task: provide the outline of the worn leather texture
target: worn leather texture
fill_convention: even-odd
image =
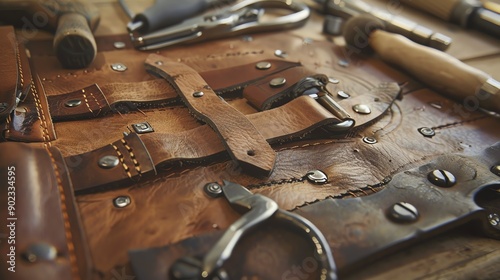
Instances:
[[[500,140],[499,120],[480,111],[469,111],[463,106],[420,85],[404,74],[372,57],[348,55],[342,47],[329,42],[309,41],[286,32],[255,35],[251,41],[233,38],[159,50],[156,54],[191,68],[201,76],[212,89],[228,89],[214,92],[255,127],[275,155],[274,165],[269,176],[254,176],[236,161],[232,160],[226,146],[211,128],[194,116],[192,109],[181,102],[165,102],[175,93],[165,80],[148,72],[144,63],[151,53],[129,49],[113,49],[111,40],[98,40],[99,53],[91,66],[81,70],[65,70],[60,67],[56,58],[49,55],[43,42],[31,42],[29,46],[37,90],[43,88],[43,97],[38,98],[47,112],[34,120],[55,120],[50,125],[34,126],[32,133],[42,139],[42,143],[60,150],[76,193],[75,198],[90,257],[91,279],[112,279],[124,274],[133,275],[128,252],[132,250],[165,246],[198,236],[219,235],[240,216],[225,200],[209,197],[203,187],[210,182],[234,181],[255,193],[265,195],[277,202],[280,208],[291,211],[329,199],[369,195],[380,190],[393,175],[420,165],[441,155],[452,153],[475,154]],[[324,109],[313,114],[300,103],[320,104],[306,95],[270,110],[260,112],[261,105],[269,96],[268,79],[278,77],[280,72],[302,66],[306,73],[321,74],[339,80],[338,84],[328,84],[326,88],[332,96],[356,121],[355,127],[347,132],[335,133],[325,129],[325,125],[340,121]],[[245,240],[242,247],[253,247],[247,254],[263,254],[259,262],[251,263],[244,270],[247,276],[261,275],[261,279],[277,279],[283,274],[278,270],[302,261],[305,248],[300,237],[281,228],[266,224],[258,237],[267,238],[263,244],[276,244],[275,255],[266,255],[257,238]],[[267,76],[256,70],[238,70],[222,76],[217,71],[267,61],[274,65],[276,60],[290,62],[290,68],[283,67]],[[99,158],[113,154],[121,161],[115,169],[105,170],[98,166]],[[328,176],[328,181],[320,186],[305,178],[310,170],[320,170]],[[132,124],[148,122],[155,132],[136,135]],[[75,115],[64,105],[65,101],[84,97]],[[130,204],[124,208],[115,207],[114,199],[121,196],[129,196]],[[364,115],[357,113],[352,107],[360,104],[370,106],[372,113]],[[398,90],[387,99],[378,90],[383,86]],[[435,132],[434,137],[424,137],[417,129],[431,127]],[[245,256],[242,252],[230,261],[233,268]],[[9,140],[29,142],[41,139],[5,137]],[[126,71],[115,71],[112,66],[117,63],[125,65]],[[275,57],[275,50],[287,51],[284,58]],[[270,260],[281,260],[277,266],[263,266]],[[347,93],[352,97],[344,99],[337,95],[338,90]],[[254,91],[263,95],[250,104]],[[229,133],[249,133],[235,129]],[[147,100],[140,99],[146,90]],[[293,255],[293,259],[284,259],[285,255]]]

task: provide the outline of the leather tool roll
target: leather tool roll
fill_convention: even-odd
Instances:
[[[242,214],[225,199],[217,198],[217,188],[210,189],[207,184],[226,180],[237,183],[255,195],[261,195],[275,201],[280,209],[302,214],[319,225],[342,269],[348,266],[346,252],[337,253],[336,248],[358,245],[356,233],[363,233],[363,221],[346,229],[347,236],[340,241],[330,237],[337,232],[329,227],[335,223],[315,209],[352,197],[371,197],[389,187],[393,176],[424,165],[440,156],[452,153],[462,155],[477,154],[500,139],[499,120],[479,111],[459,111],[460,105],[416,83],[409,77],[376,59],[347,54],[343,48],[330,42],[310,41],[288,32],[254,35],[251,40],[232,38],[159,50],[154,53],[139,52],[127,44],[125,48],[115,48],[113,43],[126,37],[96,37],[98,55],[87,69],[73,70],[62,69],[45,41],[31,41],[28,46],[31,53],[29,69],[32,77],[27,96],[2,123],[4,143],[0,143],[2,174],[13,164],[26,175],[18,175],[19,184],[29,186],[24,189],[18,188],[18,195],[37,199],[42,216],[37,216],[25,205],[21,208],[28,217],[48,219],[51,223],[30,224],[36,232],[50,229],[53,235],[33,235],[32,240],[52,244],[62,253],[55,262],[42,262],[39,267],[55,265],[62,268],[51,279],[108,279],[131,278],[158,272],[161,279],[174,279],[166,266],[176,261],[174,257],[203,255]],[[311,271],[309,279],[315,279],[322,271],[312,269],[315,251],[303,237],[271,220],[256,227],[254,232],[241,240],[225,267],[230,275],[260,279],[278,279],[286,276],[297,277],[290,268],[303,265]],[[321,94],[326,94],[339,109],[355,121],[351,126],[341,127],[345,120],[325,108],[319,101]],[[25,263],[20,259],[26,247],[18,247],[18,265],[38,270],[37,264]],[[72,233],[73,243],[81,246],[71,258],[68,233]],[[265,156],[262,160],[246,161],[252,150]],[[75,212],[67,213],[69,224],[64,224],[65,212],[62,205],[69,211],[73,194]],[[297,86],[315,78],[323,80],[307,88]],[[80,263],[86,247],[90,256],[86,264]],[[131,252],[149,252],[145,258]],[[55,171],[55,165],[60,172],[60,186]],[[61,200],[60,193],[65,193],[66,203]],[[90,271],[90,275],[79,275],[83,271]],[[276,50],[287,56],[277,57]],[[81,220],[81,227],[72,220]],[[158,260],[166,267],[156,266]]]

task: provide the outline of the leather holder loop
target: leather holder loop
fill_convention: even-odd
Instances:
[[[83,232],[71,182],[68,177],[68,173],[61,154],[57,148],[36,148],[27,144],[10,142],[0,144],[0,149],[10,152],[0,154],[0,176],[5,180],[2,184],[0,199],[3,206],[0,211],[0,216],[9,226],[0,228],[0,233],[4,236],[9,236],[16,242],[0,242],[0,250],[4,253],[13,255],[8,257],[8,261],[0,265],[0,279],[90,279],[90,260],[86,240]],[[7,269],[13,265],[16,272],[12,272]],[[13,260],[12,265],[8,262]]]
[[[67,165],[70,166],[71,178],[73,182],[75,191],[81,190],[89,186],[98,186],[107,185],[113,187],[123,184],[127,184],[131,181],[136,183],[145,173],[152,173],[156,174],[156,170],[151,158],[150,154],[137,134],[132,133],[119,140],[114,142],[100,149],[83,154],[66,158]]]
[[[191,112],[198,118],[207,123],[212,129],[216,131],[219,137],[223,142],[230,155],[242,168],[250,173],[259,177],[265,177],[269,176],[274,167],[276,156],[274,151],[269,145],[266,140],[246,117],[222,99],[210,88],[199,74],[191,68],[184,64],[172,62],[168,62],[165,57],[153,54],[146,60],[146,69],[164,78],[172,84],[188,107]]]

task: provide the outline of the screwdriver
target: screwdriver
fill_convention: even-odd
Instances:
[[[132,32],[136,31],[142,33],[147,33],[166,27],[174,25],[192,17],[208,9],[228,4],[236,0],[156,0],[154,5],[151,6],[142,13],[135,14],[129,9],[124,0],[119,0],[120,4],[131,20],[127,26],[128,31]]]
[[[439,1],[431,0],[420,0],[416,1],[410,0],[402,0],[400,2],[429,13],[439,18],[459,25],[465,28],[472,28],[484,32],[493,36],[496,38],[500,38],[500,14],[484,7],[481,1],[475,0],[443,0]],[[494,3],[487,3],[486,5],[494,7]]]

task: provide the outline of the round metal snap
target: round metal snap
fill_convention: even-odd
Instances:
[[[367,105],[363,104],[355,104],[357,105],[353,105],[352,109],[357,113],[362,114],[369,114],[371,113],[371,109]]]
[[[367,143],[368,144],[373,144],[377,143],[377,140],[373,137],[363,137],[363,142]]]
[[[419,216],[419,213],[416,207],[409,203],[405,202],[399,202],[394,204],[389,208],[387,215],[389,216],[389,218],[396,222],[401,223],[409,223],[413,222],[417,220]]]
[[[423,128],[419,128],[418,131],[420,133],[424,136],[427,137],[431,137],[435,136],[435,132],[434,129],[427,127],[421,127]]]
[[[120,63],[115,63],[111,64],[112,71],[113,70],[119,72],[123,72],[127,70],[127,68],[124,64]]]
[[[275,78],[270,81],[269,85],[274,88],[283,86],[286,82],[286,79],[283,77],[277,77],[279,78]]]
[[[272,64],[271,63],[266,61],[261,61],[263,62],[259,62],[256,64],[256,68],[260,70],[266,70],[270,68],[271,68]]]
[[[80,106],[82,103],[82,101],[77,99],[73,99],[75,100],[69,100],[65,102],[65,106],[71,108]]]
[[[107,155],[109,156],[104,156],[99,159],[98,163],[99,167],[106,169],[109,169],[117,166],[119,163],[120,162],[118,157],[116,156],[111,156]]]
[[[205,185],[204,188],[205,193],[211,197],[219,197],[221,194],[222,196],[222,186],[217,183],[213,182]]]
[[[53,246],[49,244],[45,243],[37,243],[29,246],[26,250],[22,255],[25,260],[32,263],[39,261],[52,261],[56,259],[57,257],[57,249]]]
[[[451,187],[456,184],[456,179],[454,175],[450,172],[446,170],[435,170],[431,172],[430,172],[427,177],[430,182],[439,187],[445,187],[443,188]]]
[[[124,42],[118,41],[116,42],[114,42],[113,45],[116,49],[121,49],[125,48],[126,44]]]
[[[351,95],[346,92],[341,90],[337,92],[337,95],[341,98],[346,99],[350,97],[350,96]]]
[[[204,94],[204,92],[198,91],[196,93],[195,91],[192,95],[194,96],[192,97],[198,98],[202,97]]]
[[[114,206],[117,208],[123,208],[131,204],[131,200],[129,196],[117,196],[113,201]]]
[[[324,184],[328,181],[328,177],[323,171],[317,170],[312,170],[307,172],[306,177],[310,182],[317,184]]]

